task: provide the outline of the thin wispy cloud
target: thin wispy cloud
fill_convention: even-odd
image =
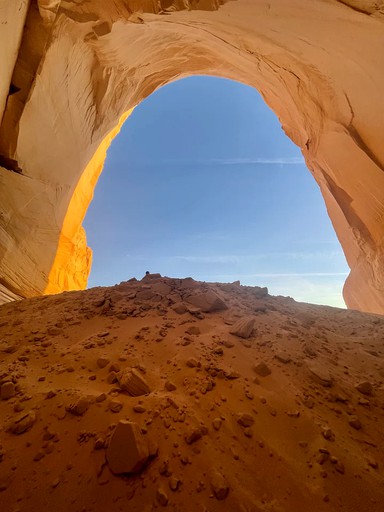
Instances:
[[[200,159],[188,158],[190,159],[161,159],[163,158],[151,159],[141,158],[139,163],[149,165],[194,165],[201,165],[205,166],[214,165],[276,165],[284,166],[295,165],[306,165],[303,156],[298,156],[296,157],[258,157],[236,158],[226,158]],[[125,163],[125,160],[121,158],[114,158],[114,165]]]

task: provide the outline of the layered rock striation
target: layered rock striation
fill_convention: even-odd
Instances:
[[[91,265],[91,252],[87,245],[82,223],[111,141],[132,109],[156,89],[174,80],[195,74],[213,75],[237,80],[257,88],[278,117],[286,134],[301,148],[308,167],[320,187],[331,219],[352,271],[343,290],[348,307],[384,314],[383,224],[384,208],[384,148],[382,141],[384,110],[382,95],[384,88],[384,2],[368,0],[302,0],[231,0],[127,0],[75,2],[60,0],[17,0],[0,4],[1,40],[4,56],[4,69],[0,81],[0,294],[3,300],[84,288]]]

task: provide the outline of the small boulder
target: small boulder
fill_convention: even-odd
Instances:
[[[140,404],[138,404],[134,405],[133,408],[132,408],[134,412],[141,414],[146,412],[146,408],[142,405]]]
[[[201,365],[198,360],[194,358],[191,358],[187,360],[186,365],[191,368],[193,368],[200,367]]]
[[[110,470],[115,474],[134,473],[138,473],[142,470],[149,458],[149,451],[146,439],[143,435],[138,424],[124,420],[120,420],[113,433],[108,446],[106,454],[106,459]]]
[[[238,321],[234,324],[229,332],[232,334],[244,339],[246,339],[250,338],[252,334],[254,329],[255,319],[253,318],[243,318]]]
[[[165,389],[170,392],[175,391],[177,389],[175,384],[174,383],[170,381],[166,381],[165,385]]]
[[[85,397],[79,397],[76,401],[72,403],[67,407],[67,411],[74,415],[78,416],[82,416],[88,409],[89,407],[89,402],[87,398]]]
[[[230,369],[231,370],[224,370],[224,375],[226,379],[231,380],[239,379],[241,376],[242,375],[238,372],[234,370]]]
[[[160,488],[157,489],[156,496],[157,502],[162,506],[166,506],[168,503],[168,496],[164,489],[160,487]]]
[[[210,475],[210,482],[213,493],[215,497],[219,500],[224,500],[227,496],[229,492],[229,487],[227,482],[223,475],[217,471],[213,470]]]
[[[97,360],[97,366],[101,369],[105,368],[110,362],[109,358],[101,357]]]
[[[358,391],[362,394],[363,394],[367,396],[371,396],[373,391],[373,387],[371,383],[367,381],[364,381],[356,385],[357,392]]]
[[[185,299],[189,303],[198,308],[202,311],[207,313],[211,312],[215,312],[222,311],[228,309],[227,305],[225,303],[217,294],[210,290],[202,293],[191,295]]]
[[[121,371],[117,376],[118,381],[121,389],[127,393],[132,396],[140,396],[150,394],[151,390],[149,386],[142,376],[133,368],[128,368]]]
[[[356,430],[360,430],[362,427],[362,425],[358,417],[354,415],[350,417],[348,421],[349,425]]]
[[[269,367],[263,362],[261,362],[255,366],[254,369],[254,370],[259,376],[264,377],[269,376],[271,373],[271,371]]]
[[[191,325],[191,326],[187,328],[185,332],[190,335],[198,335],[200,334],[200,330],[198,326]]]
[[[182,303],[176,303],[176,304],[172,306],[173,311],[178,314],[181,315],[187,312],[187,307]]]
[[[19,435],[27,431],[32,428],[32,427],[36,421],[36,412],[32,410],[27,413],[21,415],[14,420],[9,427],[9,431],[15,435]]]
[[[111,412],[118,413],[122,410],[123,404],[122,402],[116,399],[114,399],[109,402],[109,409]]]
[[[173,492],[177,491],[179,487],[181,482],[180,481],[177,477],[171,477],[169,481],[169,487]]]
[[[114,371],[112,371],[108,373],[107,379],[106,379],[108,384],[113,384],[117,382],[118,382],[118,374]]]
[[[287,364],[291,362],[291,357],[286,353],[284,352],[280,352],[276,354],[275,355],[274,357],[280,362],[284,364]]]
[[[0,396],[2,400],[7,400],[13,397],[16,393],[15,385],[10,381],[6,382],[5,382],[1,385],[0,392]]]
[[[323,427],[322,430],[322,436],[327,440],[332,441],[335,439],[335,435],[331,428],[327,427]]]
[[[220,430],[221,426],[222,426],[222,422],[221,418],[216,418],[212,421],[212,425],[213,427],[216,431]]]
[[[191,428],[185,435],[185,440],[188,445],[192,444],[202,438],[202,432],[201,428],[197,427],[194,428]]]
[[[254,420],[252,416],[250,414],[246,413],[242,413],[238,415],[237,423],[243,427],[246,428],[251,426],[254,424]]]
[[[314,362],[309,363],[307,366],[310,374],[313,379],[320,384],[325,387],[331,387],[333,384],[333,380],[327,368],[321,364]]]

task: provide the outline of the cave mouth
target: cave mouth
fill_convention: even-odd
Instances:
[[[271,294],[291,296],[300,301],[343,307],[342,288],[349,271],[344,255],[329,218],[319,188],[306,167],[299,148],[285,135],[276,116],[266,105],[256,89],[231,80],[208,76],[194,76],[171,83],[157,90],[137,107],[125,123],[109,149],[105,165],[84,223],[89,246],[93,249],[93,263],[88,286],[109,285],[134,277],[141,278],[147,270],[175,277],[190,276],[198,280],[225,282],[240,280],[242,284],[268,286]]]

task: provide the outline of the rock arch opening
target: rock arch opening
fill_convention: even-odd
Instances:
[[[368,0],[338,1],[313,0],[309,8],[306,0],[257,2],[246,0],[227,1],[207,0],[175,1],[168,5],[143,0],[77,3],[18,0],[1,13],[9,31],[3,34],[7,65],[0,84],[1,125],[0,130],[0,154],[2,162],[11,162],[18,172],[3,166],[0,173],[1,185],[0,246],[1,268],[0,282],[3,299],[85,287],[91,259],[82,224],[109,143],[132,108],[159,87],[175,79],[196,74],[206,74],[234,79],[256,88],[277,115],[287,135],[302,149],[307,165],[320,187],[331,219],[352,271],[343,290],[348,307],[379,313],[384,313],[383,227],[384,205],[384,148],[382,144],[384,109],[381,96],[384,84],[384,54],[383,8],[379,3]]]
[[[88,243],[93,251],[93,262],[88,286],[109,285],[132,277],[141,278],[148,267],[153,272],[180,277],[191,276],[198,280],[227,282],[239,280],[246,285],[267,285],[273,295],[290,295],[301,301],[344,306],[341,292],[348,270],[317,185],[306,168],[300,150],[285,136],[275,115],[265,104],[255,89],[232,81],[205,76],[187,78],[162,87],[139,105],[126,122],[109,149],[103,171],[84,223]]]

